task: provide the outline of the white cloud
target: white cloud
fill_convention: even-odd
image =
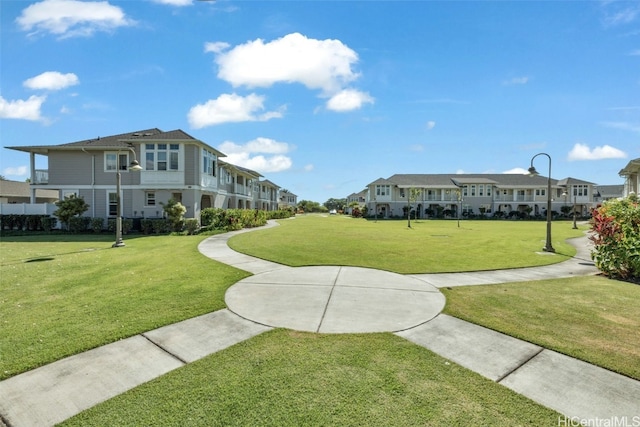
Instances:
[[[436,122],[434,121],[428,121],[426,125],[427,129],[429,130],[433,129],[436,125]]]
[[[4,169],[2,174],[5,176],[24,177],[28,175],[29,170],[28,166],[19,166],[17,167],[8,167]]]
[[[15,100],[9,101],[0,96],[0,118],[11,119],[20,119],[36,121],[42,120],[41,113],[41,107],[46,99],[46,96],[37,96],[33,95],[26,100]]]
[[[227,49],[230,47],[230,44],[225,42],[208,42],[206,43],[205,44],[205,49],[204,47],[205,52],[212,52],[218,54]]]
[[[353,71],[351,66],[358,62],[358,54],[338,40],[319,40],[308,38],[298,33],[293,33],[267,43],[259,39],[239,45],[224,53],[218,52],[215,61],[219,67],[218,77],[230,83],[234,86],[261,87],[269,87],[276,83],[300,83],[311,89],[321,89],[328,94],[336,93],[347,84],[357,79],[360,75]],[[222,45],[214,44],[213,47]]]
[[[281,107],[279,111],[274,111],[257,114],[257,112],[264,110],[264,97],[255,94],[251,94],[245,97],[235,94],[223,94],[214,100],[210,100],[203,104],[199,104],[191,108],[188,114],[188,120],[192,128],[198,128],[232,122],[259,121],[266,121],[275,118],[282,118],[284,107]]]
[[[364,103],[373,103],[374,99],[367,93],[351,89],[344,89],[331,97],[326,103],[327,109],[338,112],[344,112],[359,109],[363,106]]]
[[[627,55],[632,56],[640,56],[640,49],[637,49],[632,51]]]
[[[516,167],[509,170],[504,171],[503,174],[528,174],[528,170],[520,167]]]
[[[640,125],[628,123],[629,122],[602,122],[602,125],[612,128],[617,129],[640,133]]]
[[[626,158],[627,154],[619,149],[606,145],[591,149],[585,144],[576,143],[568,155],[568,161],[585,160],[596,160],[618,158]]]
[[[295,146],[284,142],[279,142],[268,138],[260,137],[241,145],[228,141],[224,142],[217,148],[228,156],[224,160],[229,163],[247,168],[261,173],[278,172],[286,170],[291,168],[292,162],[291,158],[285,155],[296,148]]]
[[[78,36],[91,36],[97,31],[110,31],[119,27],[132,25],[136,22],[129,19],[119,7],[111,5],[106,1],[96,2],[89,2],[74,0],[44,0],[26,7],[16,21],[22,30],[34,33],[45,32],[57,35],[63,38]]]
[[[314,165],[312,164],[309,164],[305,165],[303,169],[305,170],[303,171],[310,172],[314,170]]]
[[[620,8],[616,7],[618,4],[627,5],[632,3],[621,2],[615,4],[611,3],[612,7],[607,8],[605,12],[604,21],[605,26],[611,27],[614,26],[627,24],[635,21],[640,12],[640,8],[636,6],[628,7],[624,7]],[[618,10],[611,10],[615,8]]]
[[[420,152],[424,151],[424,146],[421,144],[413,144],[409,146],[409,151],[416,152]]]
[[[189,6],[193,4],[192,0],[152,0],[153,2],[161,4],[180,7],[185,6]]]
[[[515,77],[503,81],[503,85],[522,85],[528,83],[530,77],[524,76],[521,77]]]
[[[24,87],[35,90],[41,89],[46,90],[58,90],[79,84],[79,78],[73,73],[62,74],[62,73],[55,71],[48,71],[36,76],[28,79],[23,82]]]

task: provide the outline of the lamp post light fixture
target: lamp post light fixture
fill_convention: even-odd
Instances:
[[[529,176],[534,176],[539,175],[534,166],[533,167],[533,162],[536,157],[542,155],[547,156],[549,163],[549,173],[547,179],[547,207],[546,242],[543,251],[548,252],[555,252],[551,242],[551,204],[552,200],[551,193],[551,158],[549,154],[545,153],[538,153],[532,157],[531,161],[531,165],[528,170]]]
[[[576,196],[577,195],[573,194],[573,224],[572,228],[574,229],[578,229],[576,221]],[[565,205],[566,203],[566,198],[568,194],[569,193],[565,190],[562,195],[565,197]]]
[[[116,164],[117,168],[116,179],[116,215],[117,213],[116,222],[116,238],[115,242],[111,247],[121,247],[126,246],[122,239],[122,205],[120,193],[121,191],[121,183],[120,160],[120,151],[118,151]],[[133,153],[134,159],[129,165],[128,170],[137,172],[143,169],[135,158],[135,153],[133,149],[129,147],[129,150]]]

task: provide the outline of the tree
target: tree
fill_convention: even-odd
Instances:
[[[181,231],[184,221],[184,215],[186,212],[186,207],[179,202],[172,198],[165,204],[160,202],[163,207],[163,209],[167,216],[171,225],[172,231]]]
[[[321,205],[317,202],[315,202],[307,200],[303,200],[298,203],[298,209],[300,209],[305,212],[327,212],[328,209],[324,206]]]
[[[420,196],[421,192],[422,191],[418,188],[410,188],[408,193],[407,204],[408,229],[409,228],[411,228],[411,222],[410,218],[411,214],[411,204],[417,201]],[[417,214],[414,209],[414,219],[416,219]]]
[[[88,210],[90,206],[85,202],[83,198],[78,197],[74,194],[66,196],[64,200],[60,200],[54,204],[59,208],[53,212],[54,216],[58,217],[61,223],[67,225],[67,229],[69,229],[69,222],[71,218],[81,215]]]

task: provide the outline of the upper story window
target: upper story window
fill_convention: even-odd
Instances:
[[[546,194],[546,189],[536,189],[536,196],[545,196]]]
[[[474,197],[476,196],[476,185],[473,184],[470,186],[471,196]]]
[[[391,194],[391,192],[390,185],[376,185],[376,196],[390,196]]]
[[[479,186],[478,184],[478,194],[480,197],[484,196],[484,184],[480,184]]]
[[[203,168],[202,173],[216,177],[216,168],[217,170],[216,164],[217,156],[213,153],[203,148]]]
[[[114,172],[118,170],[123,171],[128,171],[129,162],[128,153],[109,152],[105,152],[105,171],[112,171]]]
[[[573,188],[573,195],[576,196],[587,196],[588,194],[588,186],[586,185],[574,185]]]
[[[145,170],[170,171],[177,171],[179,167],[180,144],[145,144]]]

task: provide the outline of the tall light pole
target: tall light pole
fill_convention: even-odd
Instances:
[[[576,198],[575,189],[572,188],[573,202],[573,229],[577,229],[578,228],[576,222]]]
[[[460,226],[460,218],[462,211],[462,184],[460,183],[456,180],[452,178],[451,179],[452,183],[457,187],[457,197],[458,199],[459,209],[457,213],[457,223],[458,229]]]
[[[529,175],[534,176],[539,175],[534,166],[533,165],[533,160],[538,156],[543,155],[548,157],[549,163],[549,172],[547,182],[547,219],[546,238],[546,242],[543,251],[548,252],[555,252],[551,242],[551,204],[552,200],[551,193],[551,158],[549,154],[545,153],[538,153],[532,157],[531,161],[531,165],[529,169],[528,168]]]
[[[116,201],[117,203],[116,208],[117,212],[116,223],[116,238],[115,242],[111,247],[121,247],[126,246],[122,239],[122,205],[120,193],[121,189],[120,155],[120,151],[117,152],[116,159],[117,172],[116,175]],[[128,149],[133,153],[134,159],[130,164],[128,168],[131,171],[141,171],[142,169],[138,162],[135,158],[135,153],[132,147]]]

